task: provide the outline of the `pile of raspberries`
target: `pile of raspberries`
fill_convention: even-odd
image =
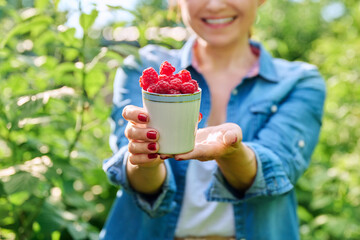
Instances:
[[[193,80],[189,71],[184,69],[174,75],[175,69],[169,62],[165,61],[161,65],[159,71],[160,75],[151,67],[144,70],[141,77],[139,81],[142,88],[146,91],[154,93],[165,94],[190,94],[195,93],[198,89],[198,84],[196,80]]]

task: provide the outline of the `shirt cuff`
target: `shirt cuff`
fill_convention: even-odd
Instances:
[[[174,199],[176,191],[176,185],[174,177],[169,163],[165,160],[166,174],[166,178],[162,186],[159,194],[154,198],[149,199],[146,195],[139,193],[134,190],[129,186],[127,188],[128,191],[133,193],[134,198],[138,206],[144,211],[151,217],[155,218],[156,217],[160,217],[172,211],[176,207],[176,203]]]
[[[176,204],[174,200],[175,195],[176,191],[176,185],[172,170],[168,161],[165,161],[166,173],[166,178],[162,186],[159,194],[155,198],[150,198],[146,195],[140,193],[136,191],[131,187],[127,177],[126,165],[129,154],[127,146],[123,146],[119,151],[110,158],[104,161],[103,168],[111,182],[116,185],[121,185],[123,190],[132,196],[138,207],[147,213],[151,217],[157,217],[162,216],[171,211],[175,208]]]
[[[256,143],[244,142],[247,146],[253,150],[255,154],[257,163],[257,169],[254,181],[250,187],[245,192],[241,192],[234,188],[229,184],[219,168],[216,169],[213,175],[213,179],[209,187],[206,192],[207,200],[210,201],[215,201],[236,203],[246,201],[259,196],[270,196],[283,194],[293,189],[293,186],[283,170],[279,159],[269,150]]]

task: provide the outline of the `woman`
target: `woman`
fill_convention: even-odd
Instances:
[[[184,23],[195,33],[181,50],[169,50],[156,46],[150,45],[140,50],[141,63],[135,61],[134,57],[129,57],[117,74],[114,87],[114,109],[112,115],[115,126],[111,141],[115,155],[104,162],[104,169],[113,183],[122,186],[101,235],[102,239],[268,239],[299,239],[298,220],[296,212],[297,205],[294,187],[297,180],[307,168],[319,135],[325,94],[324,82],[315,67],[306,63],[292,62],[272,58],[260,44],[249,40],[249,33],[256,16],[257,9],[266,0],[178,0]],[[204,117],[199,126],[194,150],[188,153],[172,156],[157,155],[159,134],[156,130],[146,126],[149,118],[141,103],[141,95],[138,80],[143,69],[150,67],[157,69],[165,59],[178,69],[186,68],[198,82],[202,91],[201,112]]]

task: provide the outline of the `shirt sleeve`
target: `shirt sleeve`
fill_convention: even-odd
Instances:
[[[319,134],[321,125],[325,98],[325,85],[323,80],[316,70],[312,75],[301,79],[283,102],[274,107],[271,112],[277,111],[270,118],[265,125],[258,133],[253,141],[243,143],[253,150],[256,156],[257,166],[257,170],[255,180],[249,189],[243,193],[240,193],[230,186],[219,169],[215,172],[213,181],[207,191],[207,198],[214,201],[239,202],[262,196],[274,196],[283,194],[293,189],[296,182],[308,167],[312,153],[318,141]]]
[[[122,117],[122,112],[124,107],[130,104],[140,106],[142,106],[140,88],[138,82],[140,75],[141,74],[138,72],[125,67],[118,69],[114,82],[113,108],[111,116],[111,124],[112,132],[110,136],[110,147],[114,153],[113,156],[103,161],[103,169],[106,173],[111,183],[115,185],[120,185],[124,191],[133,196],[133,198],[139,208],[146,212],[151,217],[159,217],[171,211],[175,206],[174,199],[176,188],[174,177],[170,165],[167,161],[165,161],[166,171],[167,172],[165,181],[160,192],[156,197],[151,199],[144,195],[135,191],[129,184],[126,171],[126,163],[129,155],[128,148],[128,140],[125,136],[124,131],[128,122]],[[133,93],[139,92],[139,94],[135,94]]]

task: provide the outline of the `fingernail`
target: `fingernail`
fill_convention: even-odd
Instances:
[[[148,145],[148,149],[154,151],[152,150],[156,150],[156,143],[149,143]]]
[[[147,132],[147,138],[152,139],[156,139],[156,135],[157,135],[156,131],[151,131],[153,130]]]
[[[184,160],[185,159],[179,158],[175,160],[180,161]]]
[[[233,143],[231,144],[233,144],[237,143],[237,137],[235,137],[235,139]]]
[[[138,119],[143,122],[147,122],[148,117],[144,114],[143,113],[139,113],[141,114],[138,114]]]
[[[152,154],[148,154],[148,158],[150,159],[154,159],[158,157],[158,154],[156,153],[150,153]]]
[[[165,156],[167,157],[159,157],[163,160],[165,160],[169,158],[170,157]]]

